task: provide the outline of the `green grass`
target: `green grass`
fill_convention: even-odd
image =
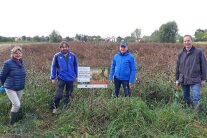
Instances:
[[[53,115],[49,105],[54,95],[55,88],[51,86],[51,82],[48,78],[48,74],[41,72],[36,72],[33,70],[29,70],[27,78],[27,84],[22,99],[21,115],[22,119],[12,127],[8,125],[9,117],[9,113],[11,105],[6,95],[0,95],[0,136],[5,137],[21,137],[42,137],[46,138],[55,137],[104,137],[108,138],[125,137],[150,137],[155,138],[166,137],[207,137],[206,122],[207,102],[207,98],[203,98],[202,111],[199,118],[196,117],[190,108],[184,108],[181,103],[174,105],[173,102],[173,97],[174,89],[171,83],[168,83],[159,78],[150,81],[146,77],[142,82],[149,82],[143,86],[134,87],[133,91],[139,89],[143,93],[142,97],[137,96],[134,92],[131,98],[127,98],[123,97],[123,91],[121,91],[119,98],[110,97],[114,87],[110,85],[108,89],[96,89],[93,91],[89,89],[75,89],[71,103],[65,108],[62,103],[59,108],[59,112],[57,115]],[[202,96],[206,97],[207,92],[204,88]],[[152,92],[157,92],[153,95],[152,97]]]

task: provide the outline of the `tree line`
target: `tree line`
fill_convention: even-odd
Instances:
[[[92,41],[98,41],[96,42],[103,41],[107,41],[120,42],[121,40],[125,40],[131,42],[150,42],[169,43],[174,43],[178,42],[182,43],[183,41],[183,37],[179,35],[178,30],[178,26],[176,22],[175,21],[171,21],[161,25],[159,29],[154,31],[150,36],[141,36],[141,29],[137,28],[132,32],[130,36],[123,37],[119,36],[115,38],[115,37],[102,38],[101,36],[91,36],[83,34],[76,34],[75,37],[71,37],[67,36],[68,37],[63,38],[58,31],[54,30],[53,30],[49,36],[39,36],[29,37],[25,36],[19,37],[8,37],[0,36],[0,42],[59,42],[63,40],[70,41],[85,41],[83,42]],[[194,40],[197,42],[202,42],[207,41],[207,29],[201,30],[203,29],[197,29],[194,35]]]

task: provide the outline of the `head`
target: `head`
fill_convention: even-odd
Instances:
[[[184,47],[185,45],[186,50],[190,50],[192,47],[192,41],[193,43],[192,36],[190,35],[185,35],[183,39]]]
[[[69,45],[68,42],[64,41],[62,41],[59,45],[60,51],[64,54],[68,53],[69,49]]]
[[[17,60],[21,59],[22,57],[22,48],[18,46],[15,46],[15,47],[11,49],[11,58],[13,58]]]
[[[121,41],[119,51],[120,49],[120,51],[123,55],[126,51],[127,53],[128,47],[128,42],[124,41]]]

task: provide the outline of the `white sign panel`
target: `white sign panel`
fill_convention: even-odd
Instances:
[[[90,68],[91,67],[78,67],[78,82],[90,82],[91,75]]]

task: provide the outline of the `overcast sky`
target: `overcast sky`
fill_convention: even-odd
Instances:
[[[150,35],[162,25],[170,21],[174,21],[178,24],[179,34],[183,35],[188,34],[193,35],[197,29],[207,29],[207,0],[0,0],[0,36],[22,36],[24,35],[32,37],[36,35],[41,36],[48,36],[54,29],[58,31],[62,37],[67,37],[65,36],[73,37],[77,34],[94,35],[99,35],[103,37],[119,36],[123,37],[130,36],[133,31],[137,28],[141,29],[142,36],[146,35]]]

